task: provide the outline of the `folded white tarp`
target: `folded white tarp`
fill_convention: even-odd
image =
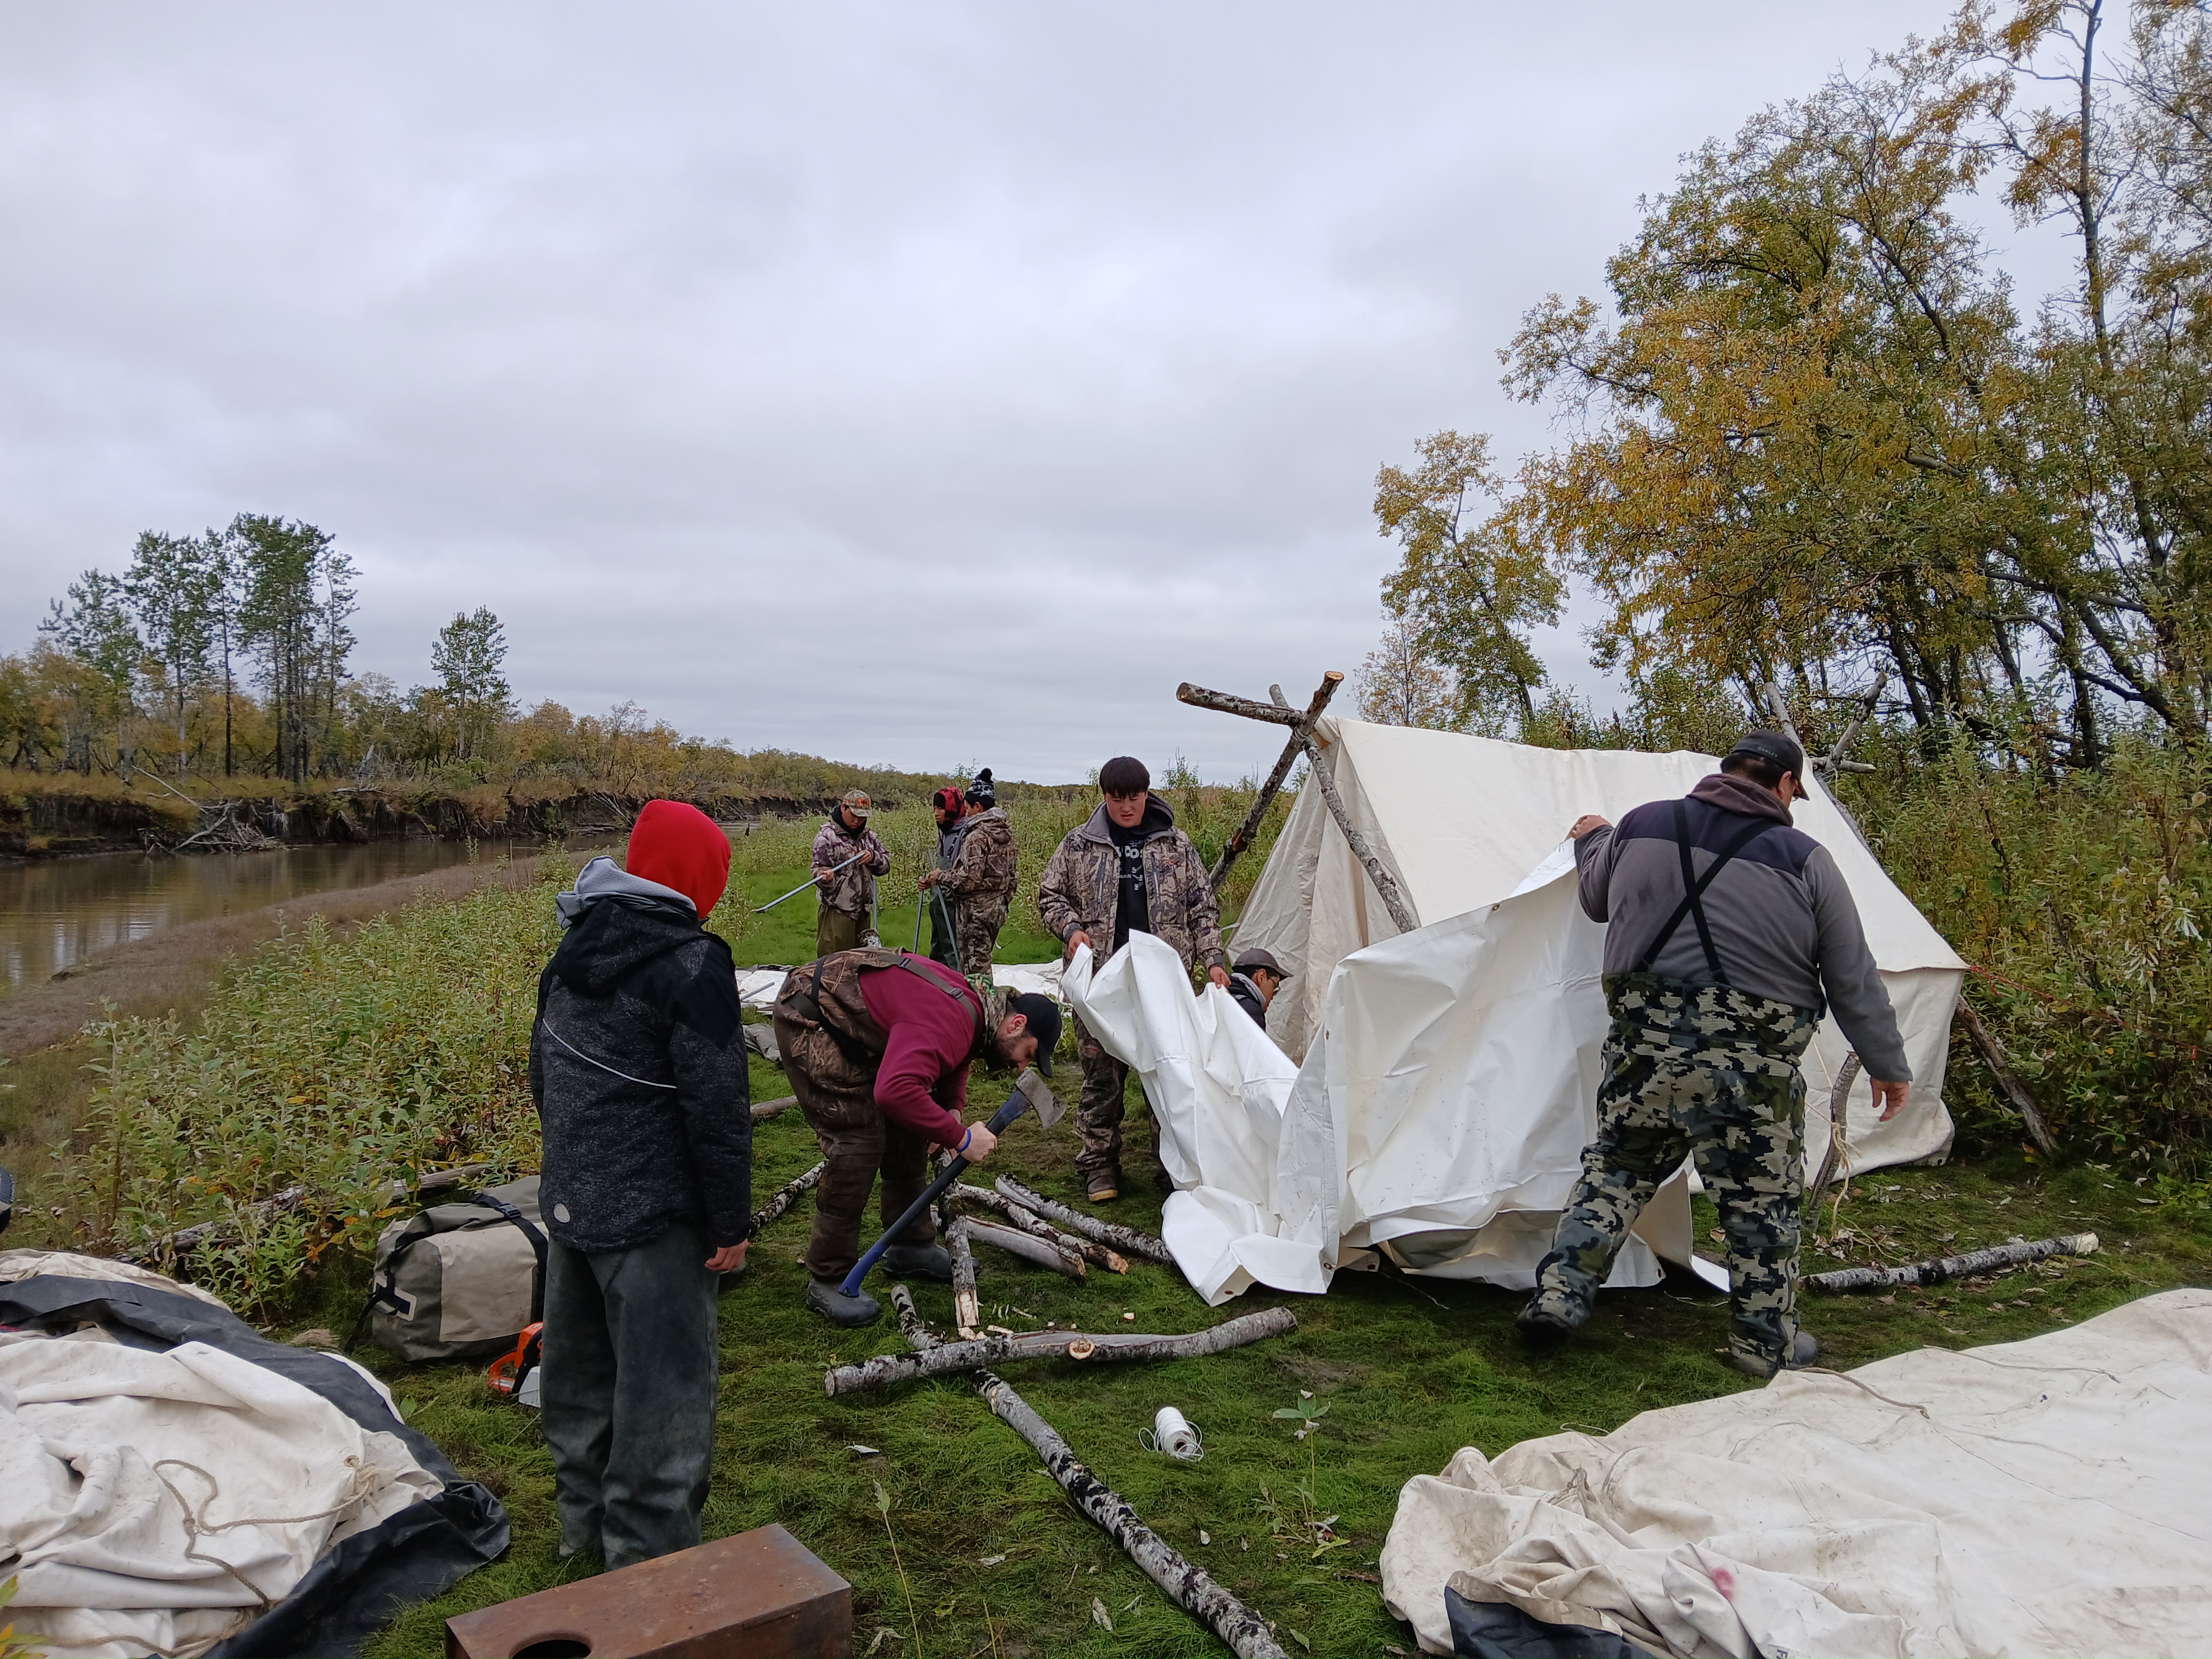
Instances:
[[[1380,1562],[1386,1601],[1431,1653],[1451,1651],[1443,1596],[1447,1583],[1472,1602],[1510,1602],[1539,1620],[1613,1630],[1656,1653],[1692,1656],[2212,1654],[2212,1291],[2191,1288],[2150,1297],[2076,1327],[2023,1342],[1952,1352],[1926,1348],[1842,1374],[1785,1373],[1760,1390],[1644,1413],[1602,1439],[1571,1432],[1521,1443],[1491,1462],[1470,1447],[1440,1476],[1408,1480]]]
[[[261,1366],[196,1341],[153,1353],[92,1334],[58,1337],[0,1332],[0,1534],[21,1584],[11,1616],[42,1651],[57,1656],[200,1652],[285,1595],[330,1547],[442,1490],[395,1435],[367,1431],[319,1395]]]
[[[1348,811],[1424,927],[1483,910],[1519,890],[1533,871],[1561,852],[1571,822],[1590,811],[1616,821],[1638,804],[1682,795],[1719,764],[1713,757],[1686,751],[1555,750],[1453,733],[1325,719],[1318,724],[1323,757]],[[1850,889],[1901,1025],[1916,1080],[1909,1109],[1886,1125],[1875,1118],[1866,1079],[1856,1082],[1846,1106],[1854,1170],[1925,1158],[1948,1148],[1952,1125],[1941,1101],[1950,1018],[1966,964],[1888,877],[1815,781],[1792,812],[1798,826],[1829,848]],[[1338,964],[1398,934],[1390,915],[1315,788],[1302,790],[1235,929],[1235,949],[1267,948],[1294,972],[1270,1011],[1269,1029],[1286,1051],[1300,1060],[1329,1021]],[[1554,1094],[1559,1075],[1587,1066],[1587,1054],[1523,1042],[1489,1069],[1512,1097]],[[1832,1018],[1823,1023],[1803,1067],[1810,1086],[1808,1143],[1825,1145],[1827,1094],[1850,1048]],[[1557,959],[1559,988],[1595,981],[1601,957],[1600,933],[1577,930]]]
[[[993,964],[993,982],[997,988],[1011,992],[1041,994],[1058,1000],[1062,963],[1056,961],[1030,964]],[[779,965],[738,969],[737,975],[741,1004],[744,1008],[766,1012],[771,1010],[791,969]]]

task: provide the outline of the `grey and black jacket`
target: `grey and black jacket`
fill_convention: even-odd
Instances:
[[[1649,803],[1626,814],[1618,826],[1593,830],[1576,844],[1580,902],[1592,920],[1608,923],[1602,970],[1607,979],[1639,970],[1695,985],[1725,984],[1747,995],[1820,1012],[1830,1006],[1870,1076],[1887,1081],[1911,1081],[1903,1042],[1849,889],[1828,850],[1792,825],[1789,811],[1774,793],[1743,780],[1717,774],[1702,780],[1684,800]],[[1696,880],[1733,846],[1734,853],[1666,939],[1658,938],[1685,898],[1684,846]]]
[[[1267,1023],[1267,1004],[1255,981],[1243,973],[1232,970],[1230,975],[1230,994],[1237,1004],[1264,1031]]]
[[[540,1212],[555,1242],[593,1254],[648,1244],[679,1222],[697,1222],[715,1249],[745,1239],[751,1209],[750,1088],[732,960],[727,944],[703,929],[689,898],[599,859],[586,866],[574,891],[558,897],[566,935],[542,976],[531,1048],[531,1086],[544,1131]]]

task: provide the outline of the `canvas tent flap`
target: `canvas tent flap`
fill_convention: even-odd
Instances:
[[[1460,734],[1326,718],[1317,724],[1323,758],[1353,820],[1391,872],[1423,928],[1507,900],[1561,850],[1566,826],[1587,811],[1617,820],[1636,805],[1680,795],[1718,767],[1715,758],[1686,751],[1553,750]],[[1941,1099],[1951,1012],[1966,964],[1890,879],[1815,781],[1792,811],[1797,824],[1829,849],[1852,891],[1873,952],[1899,1013],[1916,1080],[1911,1106],[1889,1125],[1875,1122],[1866,1079],[1855,1083],[1845,1116],[1856,1169],[1929,1158],[1948,1149],[1952,1128]],[[1388,912],[1316,791],[1302,789],[1235,931],[1233,949],[1268,948],[1295,971],[1270,1011],[1270,1031],[1287,1053],[1303,1060],[1323,1024],[1337,966],[1353,953],[1397,935]],[[1817,1145],[1826,1132],[1826,1097],[1849,1047],[1832,1018],[1825,1021],[1804,1065],[1809,1092],[1808,1139]]]
[[[29,1331],[74,1333],[88,1322],[112,1340],[21,1335],[0,1349],[0,1420],[11,1478],[0,1490],[9,1538],[24,1555],[19,1625],[40,1632],[45,1650],[60,1655],[167,1651],[246,1656],[349,1653],[403,1606],[435,1595],[507,1547],[507,1517],[488,1492],[461,1479],[430,1442],[399,1420],[381,1386],[348,1360],[268,1340],[225,1310],[182,1292],[132,1282],[41,1274],[0,1286],[0,1322]],[[64,1468],[80,1474],[75,1502],[60,1507]],[[221,1557],[230,1572],[194,1556]]]
[[[1613,1631],[1655,1654],[1918,1656],[2212,1652],[2212,1589],[2203,1571],[2204,1539],[2212,1534],[2212,1291],[2189,1288],[2149,1297],[2072,1328],[2022,1342],[1954,1352],[1924,1348],[1842,1374],[1784,1373],[1763,1389],[1642,1414],[1603,1438],[1569,1432],[1522,1443],[1491,1462],[1473,1448],[1405,1486],[1381,1561],[1385,1602],[1432,1654],[1452,1651],[1443,1595],[1448,1585],[1472,1603],[1508,1603],[1541,1620]]]

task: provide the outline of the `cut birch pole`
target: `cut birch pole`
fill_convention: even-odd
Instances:
[[[750,1109],[751,1118],[756,1121],[773,1116],[797,1107],[799,1103],[795,1096],[753,1104]]]
[[[1218,891],[1236,860],[1249,847],[1268,809],[1303,749],[1298,733],[1311,728],[1345,678],[1340,671],[1327,671],[1321,684],[1271,772],[1261,788],[1245,820],[1231,836],[1209,875],[1210,884]]]
[[[1970,1042],[2020,1115],[2032,1141],[2045,1157],[2054,1160],[2059,1157],[2058,1146],[2046,1127],[2033,1096],[2013,1073],[2002,1046],[1961,994],[1957,1000],[1955,1012],[1963,1023]]]
[[[987,1243],[1006,1253],[1079,1281],[1087,1279],[1087,1265],[1082,1256],[1044,1239],[994,1223],[984,1222],[971,1217],[963,1218],[970,1244]]]
[[[1112,1333],[1099,1334],[1049,1332],[988,1337],[940,1346],[926,1352],[879,1355],[860,1363],[836,1367],[825,1374],[825,1392],[832,1396],[998,1364],[1036,1359],[1064,1359],[1104,1364],[1200,1357],[1218,1353],[1294,1330],[1297,1322],[1291,1309],[1278,1307],[1240,1316],[1204,1331],[1182,1335]]]
[[[748,1229],[747,1238],[757,1236],[762,1229],[784,1214],[799,1195],[817,1184],[826,1168],[826,1161],[819,1163],[783,1187],[752,1215]]]
[[[1102,1243],[1068,1233],[1043,1221],[1023,1205],[997,1192],[960,1182],[951,1189],[949,1196],[993,1212],[1007,1220],[1014,1227],[1083,1255],[1088,1261],[1117,1273],[1127,1273],[1128,1264],[1127,1259]]]
[[[1110,1246],[1125,1255],[1136,1256],[1168,1266],[1175,1265],[1174,1256],[1162,1240],[1138,1230],[1092,1217],[1042,1196],[1009,1176],[997,1176],[994,1184],[1000,1194],[1064,1229]]]
[[[1204,688],[1187,682],[1177,686],[1176,700],[1193,706],[1267,723],[1277,724],[1295,728],[1301,725],[1304,717],[1285,705],[1267,702]]]
[[[1310,775],[1321,791],[1325,802],[1352,852],[1368,874],[1401,933],[1413,933],[1419,927],[1392,873],[1385,867],[1362,832],[1354,826],[1347,809],[1308,728],[1300,726],[1294,733],[1295,739],[1304,748],[1310,761]],[[1281,694],[1279,687],[1272,689],[1279,703]]]
[[[992,1411],[1024,1439],[1041,1457],[1048,1471],[1085,1517],[1102,1528],[1173,1601],[1210,1629],[1240,1659],[1288,1659],[1266,1621],[1145,1526],[1127,1501],[1105,1486],[1074,1455],[1066,1441],[1008,1385],[988,1370],[972,1373],[975,1387]],[[939,1341],[921,1320],[903,1284],[891,1293],[902,1334],[918,1352],[936,1347]]]
[[[957,1218],[945,1237],[953,1265],[953,1284],[956,1324],[962,1339],[973,1339],[981,1335],[980,1301],[976,1287],[976,1266],[968,1231],[968,1218]]]
[[[1811,1290],[1838,1292],[1932,1285],[2057,1255],[2087,1255],[2100,1249],[2098,1235],[2089,1232],[2029,1242],[2009,1243],[1956,1255],[1890,1268],[1871,1267],[1846,1268],[1809,1276],[1802,1282]]]

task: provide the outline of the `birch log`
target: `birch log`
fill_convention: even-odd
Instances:
[[[1941,1259],[1890,1268],[1869,1267],[1846,1268],[1809,1276],[1802,1281],[1809,1289],[1835,1292],[1932,1285],[2057,1255],[2087,1255],[2100,1249],[2098,1236],[2092,1232],[2002,1245]]]
[[[1076,1457],[1066,1442],[1012,1388],[987,1370],[974,1372],[975,1385],[992,1410],[1036,1451],[1049,1473],[1080,1511],[1106,1533],[1174,1602],[1203,1623],[1240,1659],[1288,1659],[1266,1621],[1145,1526],[1127,1501],[1105,1486]],[[906,1286],[896,1286],[892,1297],[902,1335],[917,1351],[934,1348],[939,1343],[920,1319]]]
[[[964,1220],[970,1244],[983,1243],[1079,1281],[1087,1279],[1087,1267],[1083,1256],[1026,1232],[967,1217]]]
[[[751,1216],[747,1235],[748,1238],[757,1236],[762,1229],[784,1214],[800,1194],[817,1185],[826,1168],[826,1161],[817,1164],[781,1188]]]
[[[1138,1230],[1092,1217],[1046,1198],[1008,1176],[999,1176],[994,1182],[997,1191],[1014,1202],[1066,1230],[1111,1246],[1122,1255],[1139,1257],[1169,1266],[1175,1265],[1174,1257],[1162,1240]]]
[[[757,1121],[797,1107],[799,1103],[795,1096],[753,1104],[749,1110],[751,1119]]]
[[[981,1335],[980,1303],[976,1285],[976,1267],[968,1232],[968,1218],[957,1218],[946,1234],[946,1244],[953,1263],[953,1283],[956,1322],[961,1338],[972,1339]]]
[[[1062,1358],[1097,1363],[1146,1361],[1212,1355],[1291,1331],[1297,1323],[1291,1309],[1279,1307],[1240,1316],[1204,1331],[1180,1335],[1115,1333],[1095,1334],[1050,1332],[989,1337],[941,1346],[923,1352],[881,1355],[830,1370],[825,1376],[825,1391],[831,1396],[992,1365],[1035,1359]]]
[[[999,1214],[1017,1229],[1083,1255],[1086,1261],[1115,1273],[1127,1273],[1127,1260],[1103,1243],[1063,1231],[1043,1221],[1025,1206],[1000,1193],[960,1182],[951,1188],[949,1196]]]

